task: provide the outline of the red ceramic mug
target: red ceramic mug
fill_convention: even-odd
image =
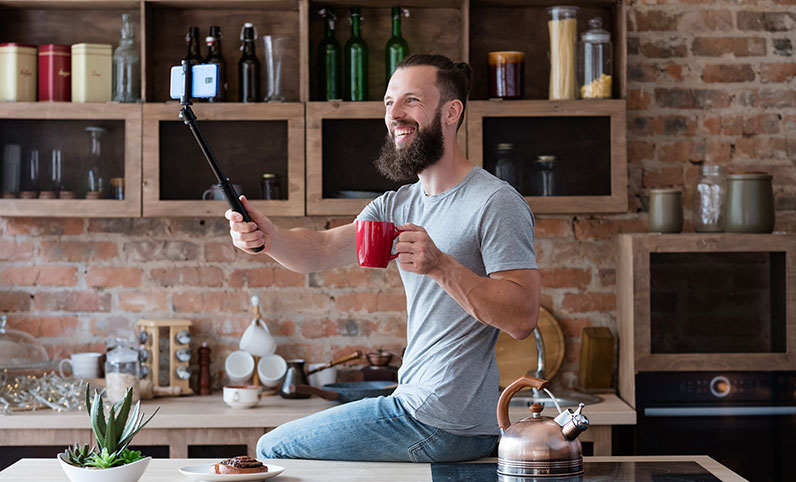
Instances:
[[[398,254],[392,252],[393,242],[399,233],[394,223],[378,221],[358,221],[356,223],[356,244],[358,264],[364,267],[371,267],[386,268],[391,260],[397,258]]]

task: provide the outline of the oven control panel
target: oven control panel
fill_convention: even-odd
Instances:
[[[636,399],[654,403],[675,403],[733,401],[737,402],[774,401],[791,402],[796,399],[796,373],[790,372],[645,372],[636,374]]]

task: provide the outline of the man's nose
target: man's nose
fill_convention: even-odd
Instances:
[[[393,104],[389,110],[388,115],[391,120],[399,120],[404,118],[406,114],[405,110],[398,104]]]

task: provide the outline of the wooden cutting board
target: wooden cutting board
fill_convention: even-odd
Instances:
[[[497,362],[500,373],[500,386],[504,388],[525,374],[533,375],[537,366],[537,354],[535,336],[531,335],[522,340],[517,340],[501,330],[498,339],[496,349]],[[565,344],[564,335],[558,322],[549,311],[540,306],[538,326],[544,345],[545,359],[545,379],[551,380],[558,371],[564,359]]]

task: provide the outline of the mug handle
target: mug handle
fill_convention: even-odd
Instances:
[[[401,232],[401,231],[396,228],[395,229],[393,236],[393,241],[398,237]],[[399,255],[398,253],[391,253],[389,260],[395,260]]]
[[[59,372],[62,378],[67,378],[65,374],[64,376],[63,368],[65,363],[69,363],[70,367],[71,369],[72,367],[72,373],[74,376],[74,369],[72,365],[71,360],[67,358],[63,359],[59,362]]]
[[[202,195],[202,200],[208,200],[210,195],[211,195],[211,191],[212,190],[208,189],[204,191]]]
[[[234,393],[233,391],[232,400],[234,402],[238,402],[240,398],[239,392],[235,391]]]

